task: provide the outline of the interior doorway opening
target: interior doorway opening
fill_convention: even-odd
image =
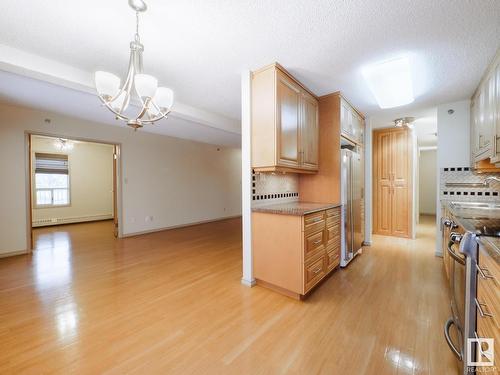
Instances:
[[[79,225],[92,231],[92,226],[87,224],[99,222],[108,222],[101,227],[109,229],[110,238],[117,238],[120,234],[119,207],[118,190],[120,145],[80,139],[72,139],[50,135],[28,134],[28,153],[29,167],[27,172],[28,176],[29,208],[28,233],[29,249],[33,250],[35,245],[35,234],[46,235],[59,233],[62,225],[69,226],[65,230]]]

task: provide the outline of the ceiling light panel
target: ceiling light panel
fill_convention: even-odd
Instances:
[[[404,57],[370,65],[364,68],[362,72],[364,77],[380,108],[392,108],[408,104],[414,101],[413,89],[409,59]]]

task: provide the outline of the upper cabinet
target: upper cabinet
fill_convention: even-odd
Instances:
[[[500,52],[499,52],[475,92],[471,100],[471,141],[472,161],[478,169],[493,168],[495,163],[498,168],[500,165]]]
[[[343,136],[359,144],[363,144],[364,134],[364,119],[342,96],[340,99],[340,112],[341,132]]]
[[[273,64],[253,73],[252,78],[252,168],[257,171],[276,171],[304,173],[315,173],[318,169],[318,142],[319,138],[318,115],[318,102],[315,96],[313,95],[278,64]]]

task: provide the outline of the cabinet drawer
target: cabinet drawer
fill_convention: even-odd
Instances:
[[[336,207],[338,208],[334,208],[326,210],[326,216],[327,218],[334,217],[339,217],[340,219],[340,207]]]
[[[327,217],[326,222],[326,226],[329,227],[336,226],[340,227],[340,214],[339,216],[329,217]]]
[[[304,216],[304,230],[306,233],[306,235],[323,229],[325,225],[325,211],[321,211],[313,213]]]
[[[305,238],[304,253],[304,258],[306,261],[319,252],[324,251],[325,245],[325,230],[320,231],[309,235]]]
[[[340,231],[338,226],[334,226],[330,227],[327,227],[326,232],[326,245],[329,246],[335,244],[341,245],[340,244]]]
[[[340,249],[338,248],[333,248],[333,250],[327,252],[327,271],[329,271],[336,267],[340,264]]]
[[[500,295],[499,290],[495,283],[493,279],[485,279],[478,275],[477,280],[478,281],[477,288],[477,300],[481,308],[477,307],[477,311],[478,317],[480,314],[480,308],[487,319],[493,324],[500,330]]]
[[[322,256],[316,260],[305,265],[304,270],[304,287],[306,293],[309,290],[320,281],[326,272],[325,263],[325,256]]]

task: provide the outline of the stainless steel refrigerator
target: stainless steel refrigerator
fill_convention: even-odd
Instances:
[[[341,153],[341,190],[342,208],[341,263],[341,267],[345,267],[355,256],[361,252],[364,239],[364,165],[362,151],[353,146],[350,148],[342,148]]]

